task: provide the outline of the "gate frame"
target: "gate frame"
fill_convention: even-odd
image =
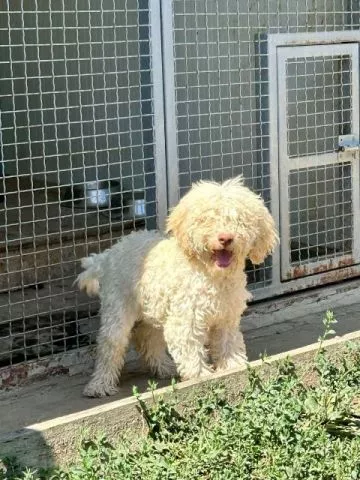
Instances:
[[[326,267],[329,262],[333,263],[333,270],[360,263],[359,246],[360,231],[359,226],[359,220],[354,213],[353,223],[352,254],[344,253],[340,256],[334,258],[324,259],[319,258],[315,260],[310,259],[303,265],[292,265],[290,258],[291,248],[290,244],[289,199],[289,173],[303,168],[324,167],[328,166],[337,167],[346,164],[351,166],[351,183],[352,213],[360,212],[360,202],[359,181],[359,156],[353,152],[346,154],[339,152],[325,152],[308,155],[289,156],[287,149],[287,143],[284,139],[279,148],[279,183],[281,187],[279,193],[280,197],[280,221],[281,237],[283,241],[283,247],[280,251],[281,261],[281,281],[285,282],[294,279],[306,278],[320,272],[329,271]],[[351,131],[358,137],[359,133],[359,43],[344,43],[331,45],[315,45],[280,47],[277,53],[278,81],[278,93],[286,92],[286,60],[290,58],[298,58],[299,56],[323,58],[327,56],[347,54],[351,57],[352,88],[351,121],[352,127]],[[287,104],[282,102],[278,107],[278,117],[280,138],[285,139],[287,132],[286,121],[286,114]],[[308,48],[315,53],[307,52]],[[321,55],[319,50],[325,50]],[[285,213],[281,213],[282,207]]]
[[[157,228],[164,231],[168,208],[168,190],[167,175],[168,175],[166,142],[165,133],[167,123],[165,115],[165,110],[164,101],[166,100],[165,89],[165,81],[163,67],[163,61],[162,34],[163,30],[161,10],[161,0],[150,0],[148,5],[149,11],[150,37],[151,67],[153,98],[153,121],[154,143],[155,185],[156,183],[156,206]],[[155,51],[156,46],[162,47]]]
[[[279,229],[281,224],[280,213],[280,190],[279,185],[281,181],[279,174],[279,138],[278,97],[278,73],[277,48],[282,47],[339,44],[346,43],[358,43],[360,49],[360,31],[345,31],[336,31],[268,34],[269,85],[270,157],[271,197],[271,212]],[[272,284],[255,293],[254,298],[259,299],[328,284],[347,279],[354,278],[360,275],[360,265],[352,265],[302,278],[285,281],[281,281],[281,274],[280,247],[274,252],[273,259]]]
[[[164,100],[166,157],[167,179],[167,196],[169,209],[173,207],[179,202],[179,163],[177,145],[177,122],[176,109],[175,86],[174,47],[174,43],[173,34],[174,30],[173,13],[173,0],[160,0],[161,16],[161,27],[163,64]]]

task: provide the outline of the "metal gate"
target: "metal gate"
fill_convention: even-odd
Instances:
[[[357,275],[360,256],[359,246],[360,230],[359,151],[359,33],[343,32],[335,34],[324,33],[295,35],[276,35],[269,40],[271,89],[274,128],[272,132],[272,164],[279,180],[278,185],[273,183],[273,200],[278,203],[278,215],[281,237],[281,244],[278,260],[278,284],[283,291],[321,284]]]
[[[72,283],[78,271],[77,258],[102,250],[133,229],[162,227],[167,210],[198,179],[222,180],[242,173],[247,184],[262,195],[281,228],[282,247],[260,267],[247,266],[250,288],[261,298],[358,274],[359,209],[357,141],[359,127],[358,108],[358,53],[360,8],[358,0],[307,1],[169,0],[5,0],[0,3],[0,255],[0,367],[28,364],[27,360],[52,357],[52,365],[64,365],[61,355],[93,343],[97,325],[98,304],[77,292]],[[335,153],[339,139],[354,149]]]
[[[280,170],[280,205],[284,207],[280,212],[281,222],[281,232],[282,280],[297,278],[357,263],[359,259],[358,243],[359,235],[360,209],[358,157],[339,155],[340,138],[348,134],[358,138],[359,126],[359,83],[358,70],[359,64],[358,43],[288,47],[278,49],[278,88],[287,101],[279,102],[279,136],[282,140],[279,154]]]

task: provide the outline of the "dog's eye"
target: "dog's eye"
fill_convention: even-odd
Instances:
[[[209,220],[208,216],[207,216],[203,214],[199,214],[197,218],[197,220],[198,224],[203,225],[209,222]]]

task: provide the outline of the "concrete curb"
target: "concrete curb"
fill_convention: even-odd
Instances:
[[[79,441],[83,435],[94,436],[100,432],[106,434],[109,439],[114,440],[121,435],[126,435],[130,438],[141,435],[146,433],[146,427],[136,407],[137,403],[136,398],[130,397],[40,423],[0,436],[0,457],[17,457],[22,464],[36,467],[65,466],[75,460]],[[229,394],[235,397],[244,386],[247,379],[247,368],[243,367],[224,373],[216,373],[207,379],[185,381],[176,386],[177,397],[180,408],[190,406],[194,399],[211,385],[221,384],[225,386]],[[267,359],[266,365],[260,359],[250,363],[251,367],[271,370],[277,361],[290,356],[294,362],[302,368],[310,363],[318,349],[319,344],[312,344],[301,348],[273,356]],[[360,341],[360,330],[349,334],[326,341],[325,345],[330,355],[339,355],[346,342],[351,341]],[[155,396],[166,396],[172,391],[172,387],[165,387],[155,391]],[[149,404],[153,401],[153,394],[149,392],[140,397]]]

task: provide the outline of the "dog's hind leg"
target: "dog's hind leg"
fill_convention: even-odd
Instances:
[[[163,330],[162,328],[156,328],[149,324],[140,321],[134,328],[132,335],[133,335],[132,339],[136,349],[142,356],[145,362],[149,367],[152,373],[161,378],[165,378],[175,376],[177,374],[175,365],[167,353]]]
[[[118,381],[121,370],[124,364],[125,356],[129,342],[132,329],[136,320],[136,311],[130,307],[120,307],[117,305],[116,311],[113,306],[103,309],[101,317],[101,325],[97,341],[97,355],[94,373],[90,381],[83,391],[84,395],[91,397],[101,397],[115,394],[118,390]]]

